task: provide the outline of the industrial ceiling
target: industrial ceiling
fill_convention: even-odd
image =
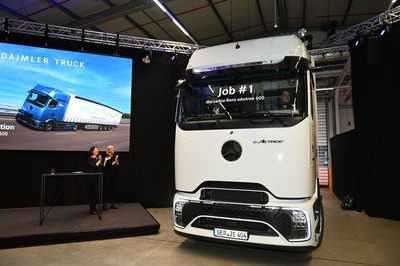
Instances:
[[[379,14],[387,9],[392,0],[165,0],[162,1],[199,44],[208,46],[222,43],[266,36],[278,33],[297,32],[298,29],[305,27],[311,32],[316,32],[315,48],[326,38],[326,31],[335,29],[339,30],[361,22]],[[36,0],[12,1],[0,0],[0,16],[29,20],[45,23],[92,29],[108,32],[134,36],[191,43],[194,42],[182,32],[152,0]]]

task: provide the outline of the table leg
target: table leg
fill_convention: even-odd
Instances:
[[[103,219],[102,218],[102,214],[103,204],[102,200],[103,188],[103,175],[101,174],[99,174],[98,179],[98,205],[97,212],[99,220]]]
[[[43,174],[41,177],[41,191],[40,208],[40,225],[42,225],[44,221],[44,212],[45,212],[44,208],[44,204],[46,191],[45,192],[46,187],[45,182],[46,178]]]

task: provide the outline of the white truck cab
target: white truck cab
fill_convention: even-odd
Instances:
[[[174,229],[177,233],[187,236],[240,244],[262,245],[308,249],[319,246],[323,230],[323,212],[318,183],[315,124],[316,116],[315,78],[310,71],[312,64],[308,51],[300,39],[293,35],[258,39],[220,45],[195,51],[189,61],[186,71],[186,79],[178,85],[179,92],[176,117],[175,161],[175,176],[176,192],[173,205]]]

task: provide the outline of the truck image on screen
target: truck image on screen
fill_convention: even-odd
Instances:
[[[122,117],[122,112],[106,105],[52,88],[40,85],[38,85],[29,91],[26,99],[16,116],[16,120],[25,126],[46,131],[59,130],[71,130],[75,131],[79,129],[83,129],[105,131],[111,130],[119,125]]]
[[[178,234],[190,237],[246,245],[257,245],[290,249],[312,250],[320,245],[323,233],[324,221],[322,201],[318,185],[316,139],[316,102],[315,77],[312,72],[313,62],[303,42],[296,35],[288,35],[249,40],[198,49],[191,55],[186,70],[186,78],[177,83],[178,93],[176,117],[175,154],[175,184],[176,192],[173,205],[174,229]]]

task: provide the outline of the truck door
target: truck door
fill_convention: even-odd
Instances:
[[[56,125],[63,121],[62,120],[64,108],[64,104],[62,102],[55,99],[50,99],[47,105],[47,107],[45,117],[47,118],[46,121],[46,122],[50,122],[50,120],[53,124],[53,126],[58,126]]]

